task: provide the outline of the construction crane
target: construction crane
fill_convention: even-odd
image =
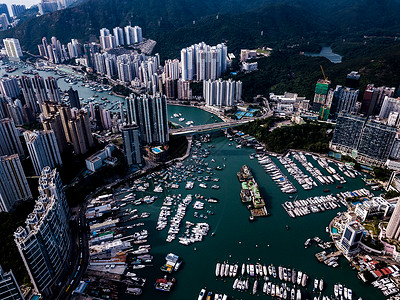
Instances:
[[[320,66],[321,70],[325,81],[329,80],[328,79],[326,76],[323,68],[321,64]]]

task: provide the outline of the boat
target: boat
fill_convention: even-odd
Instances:
[[[256,279],[253,286],[253,296],[257,291],[258,282]]]
[[[329,189],[325,189],[322,191],[326,192],[330,192],[330,190]]]
[[[199,300],[203,300],[204,296],[206,292],[206,290],[204,289],[202,289],[199,294],[198,299]]]
[[[246,270],[246,266],[243,262],[241,272],[242,276],[243,276]]]
[[[318,288],[318,285],[319,281],[316,277],[314,280],[313,292],[314,290],[315,292]]]
[[[218,276],[219,276],[220,272],[220,265],[222,265],[218,262],[216,265],[215,275]]]
[[[311,246],[312,242],[310,238],[309,238],[305,241],[304,246],[306,248],[307,248]]]
[[[324,288],[324,282],[322,278],[321,278],[319,282],[319,290],[322,292]]]
[[[128,286],[126,290],[126,293],[129,294],[133,295],[137,296],[135,295],[140,295],[142,294],[142,290],[139,288],[132,288]]]
[[[155,285],[154,285],[156,290],[164,291],[165,292],[169,292],[173,286],[177,279],[173,278],[168,279],[167,276],[164,276],[164,278],[157,279]]]
[[[212,298],[211,299],[212,293],[213,292],[208,292],[206,299],[207,300],[211,300]]]

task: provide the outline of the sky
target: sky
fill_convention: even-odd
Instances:
[[[41,1],[39,0],[0,0],[0,3],[5,3],[9,8],[11,5],[12,4],[22,4],[26,6],[28,8],[35,4],[37,4]]]

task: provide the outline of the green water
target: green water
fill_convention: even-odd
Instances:
[[[323,278],[326,284],[325,295],[333,295],[333,285],[339,282],[353,289],[353,300],[361,296],[365,299],[385,299],[380,291],[360,281],[345,259],[339,258],[339,268],[332,268],[318,262],[313,254],[323,250],[315,246],[305,249],[303,244],[307,238],[317,236],[328,242],[329,237],[324,229],[339,210],[322,212],[291,220],[280,204],[288,200],[288,196],[282,193],[256,160],[250,160],[249,155],[255,151],[248,148],[236,149],[234,143],[224,137],[212,138],[211,144],[215,146],[206,160],[211,166],[226,165],[223,171],[215,171],[214,177],[219,177],[220,190],[198,188],[198,182],[192,191],[184,190],[184,183],[178,190],[166,191],[158,195],[159,199],[151,205],[134,206],[141,212],[146,211],[151,212],[151,217],[145,221],[146,227],[150,231],[149,242],[152,246],[151,254],[154,255],[154,267],[135,271],[139,276],[148,278],[141,299],[196,299],[200,290],[205,287],[214,292],[227,294],[230,299],[254,299],[258,297],[269,298],[260,291],[263,281],[259,282],[259,289],[256,295],[232,290],[233,278],[223,279],[215,277],[215,263],[225,261],[242,264],[246,262],[281,265],[305,272],[312,278],[308,286],[310,292],[312,288],[312,282],[315,277]],[[206,208],[214,211],[215,215],[210,216],[206,221],[211,227],[209,235],[202,242],[186,246],[179,244],[177,239],[171,243],[165,242],[169,226],[161,232],[154,230],[163,198],[172,193],[185,195],[198,193],[208,197],[214,197],[220,200],[218,204],[207,204]],[[236,174],[244,163],[250,166],[260,187],[271,216],[258,219],[253,223],[248,222],[249,213],[239,199],[240,187]],[[173,275],[178,279],[172,292],[166,294],[155,290],[153,286],[156,279],[165,275],[158,269],[165,262],[164,257],[169,251],[183,257],[184,262],[180,270]],[[353,190],[366,186],[358,176],[357,178],[343,185],[343,189],[337,190],[335,184],[316,188],[311,191],[304,191],[293,178],[292,181],[298,189],[298,199],[304,199],[311,196],[322,195],[325,188],[329,188],[333,194],[338,191]],[[187,120],[194,120],[196,115],[205,113],[189,107],[175,107]],[[193,218],[194,209],[189,205],[180,233],[184,232],[184,221],[201,222],[205,220]],[[129,299],[133,297],[122,292],[119,299]],[[290,226],[290,230],[285,229],[286,224]],[[154,190],[152,184],[148,191]],[[215,232],[215,236],[211,236],[210,232]],[[314,162],[312,158],[308,157],[309,161]],[[201,119],[206,120],[205,114]],[[168,113],[171,115],[171,106]],[[214,159],[215,163],[210,162]]]

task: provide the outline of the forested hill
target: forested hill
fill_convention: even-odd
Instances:
[[[155,40],[160,43],[158,49],[161,54],[170,53],[181,46],[204,40],[215,42],[227,40],[228,44],[241,42],[243,47],[275,41],[296,39],[306,36],[332,36],[337,37],[350,34],[394,34],[400,31],[400,6],[398,0],[327,0],[323,1],[309,0],[155,0],[87,0],[83,4],[26,21],[13,29],[0,33],[0,37],[14,37],[19,39],[24,49],[37,53],[37,45],[43,36],[57,36],[64,44],[71,38],[77,38],[83,41],[97,38],[100,28],[105,27],[111,29],[116,26],[126,26],[130,22],[143,28],[144,36]]]

